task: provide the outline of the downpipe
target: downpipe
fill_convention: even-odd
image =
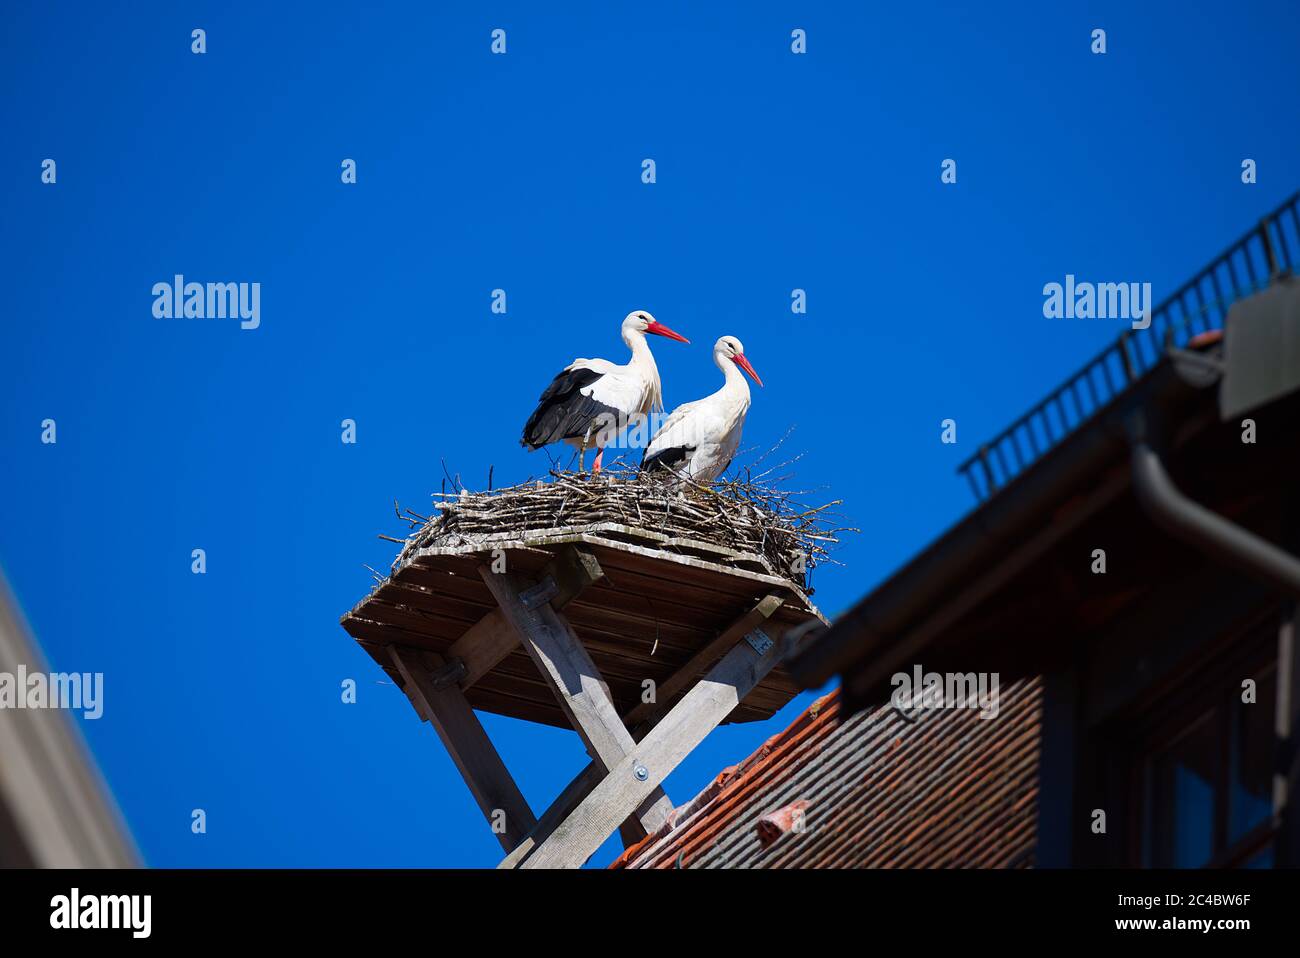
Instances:
[[[1292,597],[1300,598],[1300,560],[1266,540],[1204,507],[1182,493],[1172,481],[1159,454],[1145,438],[1134,436],[1131,440],[1132,477],[1135,493],[1142,508],[1159,527],[1211,557],[1226,561],[1253,576],[1274,585]]]

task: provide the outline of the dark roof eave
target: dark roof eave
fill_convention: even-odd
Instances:
[[[1197,391],[1179,379],[1170,362],[1165,359],[1052,450],[924,550],[834,622],[829,630],[801,649],[786,665],[804,688],[817,688],[883,643],[902,636],[942,609],[946,601],[979,574],[1004,561],[1030,530],[1042,530],[1046,518],[1086,479],[1129,454],[1124,422],[1138,409],[1157,410],[1166,417],[1171,407],[1180,408],[1197,396],[1213,396],[1213,390]]]

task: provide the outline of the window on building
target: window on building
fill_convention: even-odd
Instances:
[[[1187,683],[1164,712],[1159,727],[1148,730],[1138,750],[1137,785],[1141,810],[1140,863],[1150,867],[1271,867],[1274,826],[1272,811],[1272,770],[1275,753],[1274,718],[1276,687],[1276,664],[1271,655],[1255,657],[1253,662],[1213,665]]]

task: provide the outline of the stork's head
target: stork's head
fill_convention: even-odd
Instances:
[[[746,373],[762,388],[763,383],[745,356],[742,343],[735,336],[723,336],[715,343],[714,352],[720,364],[728,361],[732,362]]]
[[[631,343],[630,337],[637,335],[654,334],[689,344],[689,340],[656,320],[647,311],[639,310],[628,314],[622,324],[622,334],[625,342]]]

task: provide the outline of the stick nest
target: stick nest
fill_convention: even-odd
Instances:
[[[413,530],[405,539],[389,539],[404,545],[392,568],[398,570],[416,550],[429,547],[474,545],[535,531],[610,522],[731,550],[759,559],[761,565],[810,592],[809,572],[824,561],[839,564],[829,556],[843,533],[860,531],[837,524],[839,500],[811,508],[801,500],[808,492],[783,490],[771,481],[747,474],[701,483],[661,473],[644,474],[619,462],[597,476],[552,470],[549,481],[534,480],[488,492],[473,493],[465,489],[434,494],[436,515],[429,519],[408,509],[397,513]]]

